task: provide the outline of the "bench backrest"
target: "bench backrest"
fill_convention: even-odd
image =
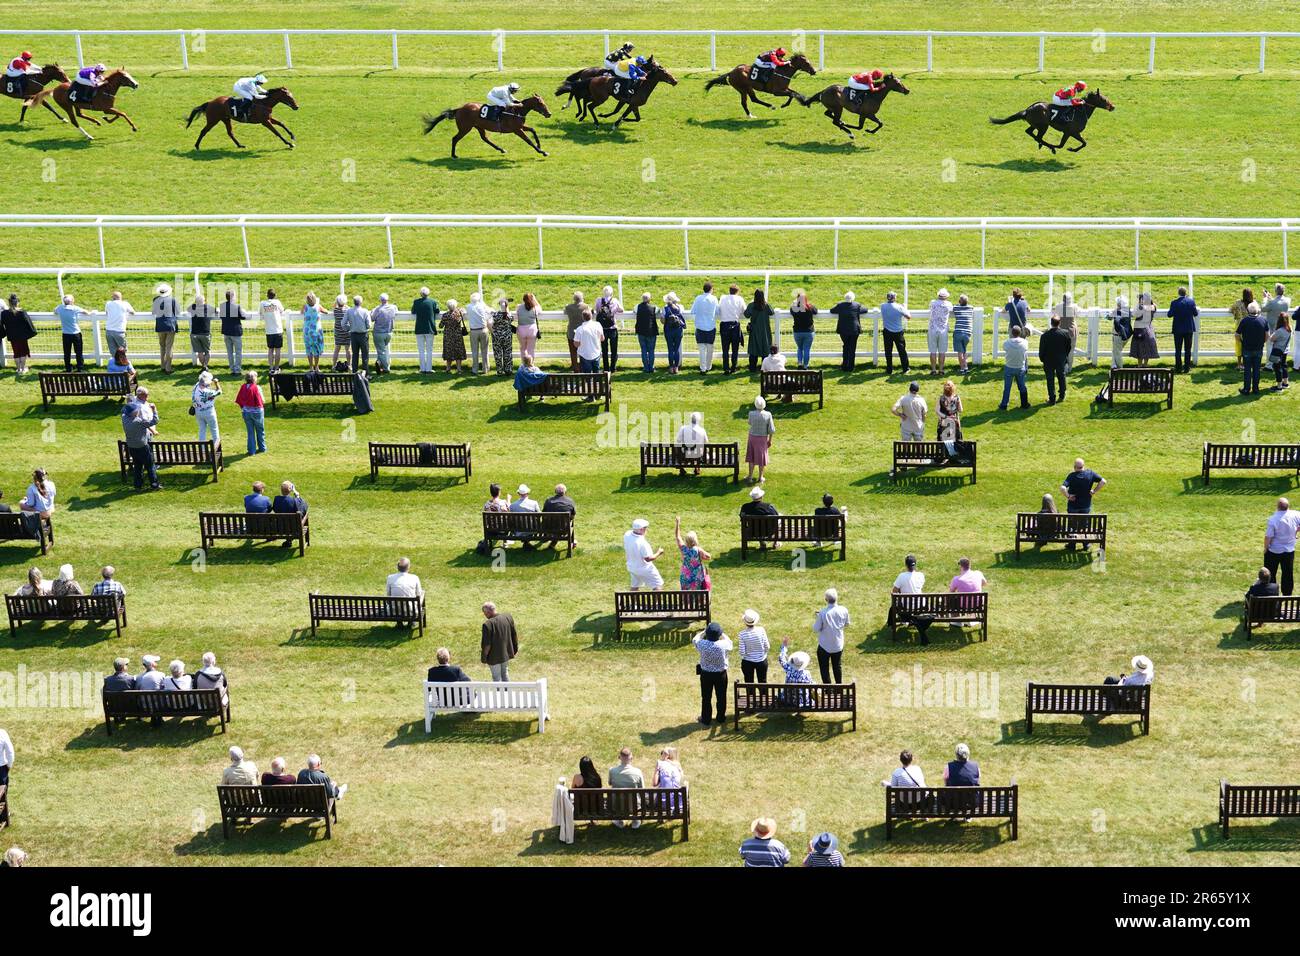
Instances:
[[[537,711],[545,705],[547,694],[546,678],[530,682],[510,681],[424,682],[426,710],[471,711]]]
[[[204,441],[178,441],[174,440],[160,441],[155,440],[149,444],[157,466],[180,465],[211,465],[215,457],[216,446],[212,440]],[[119,460],[125,467],[130,465],[129,447],[125,441],[118,440]]]
[[[210,688],[185,691],[153,691],[135,690],[103,692],[102,698],[105,715],[117,717],[219,714],[222,709],[222,688]]]
[[[20,512],[5,512],[0,514],[0,540],[37,540],[30,536],[24,515]],[[48,537],[51,533],[51,523],[49,518],[41,518],[42,534]]]
[[[706,590],[664,590],[660,591],[615,591],[615,615],[657,615],[708,616],[710,609],[710,592]]]
[[[734,687],[735,705],[738,711],[760,712],[790,709],[796,707],[800,710],[812,712],[851,711],[856,709],[856,684],[754,684],[735,682]]]
[[[1160,368],[1111,368],[1109,376],[1109,388],[1113,394],[1165,394],[1173,388],[1173,370]]]
[[[572,528],[575,516],[572,512],[483,512],[484,530],[486,536],[526,532],[538,534],[567,535]]]
[[[609,389],[609,376],[608,372],[586,373],[549,373],[540,382],[525,388],[523,393],[529,395],[556,396],[587,396],[604,395]]]
[[[129,373],[92,372],[72,373],[53,373],[41,372],[39,378],[41,391],[46,395],[65,396],[114,394],[126,395],[130,393],[131,384]]]
[[[1300,816],[1300,785],[1232,785],[1221,779],[1220,788],[1220,803],[1221,815],[1237,817],[1287,817]]]
[[[1028,682],[1026,692],[1027,706],[1032,712],[1070,714],[1103,712],[1142,714],[1149,709],[1151,685],[1128,686],[1106,685],[1057,685]]]
[[[256,513],[235,512],[231,513],[200,513],[201,534],[206,537],[260,537],[297,536],[302,533],[304,516],[300,513]]]
[[[928,615],[940,618],[947,616],[972,616],[987,617],[988,592],[938,592],[936,593],[900,594],[892,595],[893,604],[897,611],[905,613],[910,616]]]
[[[948,459],[947,445],[940,441],[913,441],[895,440],[893,444],[894,461],[899,462],[910,462],[914,461],[929,462],[936,460],[945,463]],[[963,456],[969,456],[970,463],[974,464],[977,443],[972,441],[962,441],[958,443]]]
[[[220,807],[224,810],[236,810],[250,815],[299,816],[323,815],[328,812],[329,801],[325,783],[266,786],[238,785],[218,785],[217,789]]]
[[[845,515],[782,515],[770,516],[741,514],[740,518],[742,538],[749,540],[760,539],[787,541],[830,540],[838,541],[844,539],[846,524]]]
[[[573,803],[575,819],[597,820],[639,819],[644,820],[676,820],[689,818],[689,803],[688,788],[684,785],[679,788],[622,788],[580,789],[568,791]]]
[[[7,614],[11,619],[28,620],[39,618],[56,618],[72,620],[101,620],[117,617],[122,602],[121,596],[112,594],[89,595],[41,596],[6,595]]]
[[[1017,534],[1026,536],[1045,535],[1100,535],[1106,530],[1107,516],[1103,514],[1088,514],[1048,513],[1017,513]]]
[[[761,391],[765,393],[804,393],[809,392],[820,393],[822,389],[823,373],[819,368],[809,370],[787,370],[781,371],[767,370],[761,371]]]
[[[701,455],[685,458],[685,451],[688,446],[670,443],[641,443],[641,460],[643,465],[649,467],[676,467],[685,462],[703,467],[732,467],[739,461],[738,443],[707,443],[697,446],[689,446],[693,450],[700,449]]]
[[[977,817],[1007,817],[1017,813],[1018,787],[1015,783],[1009,786],[985,787],[936,787],[914,788],[885,786],[887,816],[896,818],[943,816]]]
[[[1206,442],[1203,448],[1203,468],[1300,468],[1300,444],[1221,444]]]
[[[1248,596],[1246,600],[1247,612],[1251,621],[1259,623],[1300,621],[1300,596]]]
[[[278,384],[284,376],[293,377],[296,395],[302,396],[321,395],[332,396],[341,395],[352,396],[354,387],[354,375],[350,373],[321,373],[314,375],[307,373],[282,373],[271,375],[273,389],[279,392]]]
[[[468,444],[400,443],[383,443],[369,442],[369,454],[372,465],[409,467],[427,467],[460,468],[464,467],[470,448]]]
[[[421,613],[422,599],[418,597],[369,595],[324,595],[312,593],[309,597],[309,610],[313,619],[321,619],[361,621],[375,619],[399,619],[403,620],[418,619]]]

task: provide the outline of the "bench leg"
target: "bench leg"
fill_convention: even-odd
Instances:
[[[223,811],[222,820],[223,838],[228,840],[230,835],[229,830],[229,818]]]

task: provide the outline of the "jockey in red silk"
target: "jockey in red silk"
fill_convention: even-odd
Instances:
[[[32,64],[33,54],[27,51],[23,51],[19,56],[10,61],[6,69],[5,75],[13,77],[22,76],[33,73],[38,72],[40,68]]]
[[[884,89],[884,73],[879,69],[874,69],[868,72],[851,75],[846,85],[850,88],[871,92],[878,92]]]
[[[1052,98],[1052,107],[1081,106],[1084,102],[1080,95],[1087,90],[1086,82],[1079,81],[1074,84],[1056,91]]]
[[[789,65],[785,59],[787,52],[783,47],[779,47],[762,54],[755,59],[754,64],[760,67],[783,67]]]

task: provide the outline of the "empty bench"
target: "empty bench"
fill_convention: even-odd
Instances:
[[[419,636],[423,636],[426,620],[425,602],[423,597],[356,595],[325,595],[314,593],[308,595],[312,637],[316,637],[318,625],[322,622],[349,622],[409,624],[417,627]]]
[[[1294,471],[1296,479],[1300,479],[1300,444],[1220,444],[1205,442],[1203,448],[1202,474],[1204,485],[1209,486],[1211,469],[1220,470],[1279,470]]]
[[[597,822],[634,821],[664,823],[682,821],[682,842],[689,841],[690,804],[688,787],[684,781],[681,788],[612,788],[567,790],[568,796],[572,803],[574,822]]]
[[[1129,715],[1138,717],[1143,735],[1149,734],[1150,716],[1150,684],[1135,686],[1109,685],[1069,685],[1037,684],[1031,681],[1026,685],[1025,717],[1026,734],[1033,735],[1033,714],[1057,714],[1104,717],[1115,715]]]
[[[574,526],[575,516],[572,512],[485,512],[481,513],[483,518],[483,538],[490,547],[494,541],[508,542],[514,540],[531,544],[552,542],[566,545],[567,554],[571,556],[575,542]]]
[[[891,640],[897,640],[897,630],[919,618],[926,619],[931,623],[939,623],[980,626],[981,641],[987,641],[988,611],[988,592],[938,592],[913,594],[892,594],[890,621]]]
[[[1300,817],[1300,785],[1232,785],[1220,779],[1219,820],[1223,839],[1228,839],[1230,835],[1230,819],[1235,818],[1277,818]]]
[[[615,591],[615,639],[621,638],[623,626],[625,622],[664,621],[702,621],[706,624],[711,621],[710,590],[664,590],[660,591]]]
[[[757,544],[764,553],[768,546],[779,543],[804,542],[816,544],[838,544],[842,561],[846,559],[846,516],[842,513],[837,515],[740,515],[741,545],[742,560],[747,560],[747,552],[751,543]]]
[[[890,473],[891,480],[896,480],[899,475],[907,471],[949,468],[970,470],[972,484],[977,483],[977,442],[959,441],[954,443],[955,454],[950,455],[944,442],[938,441],[910,441],[894,440],[893,445],[893,464]]]
[[[852,729],[856,731],[857,706],[856,697],[856,684],[820,684],[744,683],[736,680],[733,685],[733,703],[734,727],[738,730],[741,716],[774,713],[782,714],[847,713],[851,715]]]
[[[150,445],[156,467],[177,466],[202,466],[211,471],[214,483],[218,481],[218,473],[225,469],[221,446],[210,439],[206,441],[152,441]],[[131,462],[130,451],[125,441],[118,440],[120,474],[123,482],[128,481]]]
[[[376,481],[381,467],[392,467],[457,470],[462,472],[467,481],[472,476],[471,449],[470,444],[437,444],[425,442],[411,443],[385,443],[369,442],[370,478]]]
[[[1110,368],[1108,381],[1097,397],[1096,401],[1106,403],[1113,408],[1115,395],[1149,395],[1164,396],[1167,408],[1172,409],[1173,405],[1174,373],[1170,368]]]
[[[236,785],[217,785],[217,791],[222,817],[223,837],[229,838],[231,825],[261,819],[319,819],[324,820],[327,840],[332,838],[332,824],[337,822],[336,799],[328,793],[326,785],[322,783],[266,786]]]
[[[1036,546],[1054,543],[1073,545],[1083,544],[1085,548],[1097,543],[1104,552],[1106,546],[1107,516],[1103,514],[1034,513],[1017,513],[1015,540],[1015,552],[1018,557],[1024,544]]]
[[[1253,596],[1247,595],[1243,615],[1243,625],[1247,639],[1253,638],[1253,631],[1261,625],[1275,623],[1283,623],[1300,624],[1300,596]]]
[[[345,397],[351,400],[354,395],[355,373],[340,373],[280,372],[270,376],[272,404],[273,408],[282,396],[287,402],[300,397]]]
[[[89,595],[39,596],[7,595],[5,599],[11,634],[11,638],[16,636],[16,630],[25,622],[63,621],[114,622],[118,639],[127,623],[124,598],[114,594]]]
[[[708,443],[690,446],[670,443],[640,443],[640,482],[645,485],[648,470],[652,468],[676,469],[681,474],[696,468],[729,470],[733,471],[733,483],[738,481],[740,459],[738,442],[725,443]],[[698,450],[701,454],[690,456],[686,454],[688,447],[692,451]]]
[[[301,513],[235,513],[200,513],[201,547],[207,552],[215,540],[282,540],[297,543],[300,556],[305,555],[305,547],[310,544],[310,534],[307,516]]]
[[[760,395],[765,398],[769,396],[790,397],[797,395],[815,395],[818,400],[818,408],[824,408],[823,373],[821,369],[761,371]]]
[[[63,397],[91,397],[103,399],[115,398],[126,399],[134,393],[135,377],[132,373],[90,372],[40,372],[39,379],[43,408],[47,410],[50,404]]]
[[[441,713],[529,713],[537,716],[539,734],[545,732],[545,723],[549,719],[547,681],[543,678],[533,682],[508,681],[424,682],[426,734],[431,732],[434,717]]]
[[[54,538],[51,519],[47,517],[30,517],[20,512],[7,513],[0,513],[0,541],[28,541],[37,540],[42,555],[46,555],[53,546]],[[31,533],[33,528],[37,530],[37,536]]]
[[[119,726],[126,719],[139,718],[186,717],[219,718],[222,733],[226,733],[226,725],[231,720],[228,693],[224,687],[183,691],[150,691],[144,690],[104,691],[102,697],[107,733],[112,736],[115,721]]]
[[[609,411],[611,399],[610,377],[608,372],[588,373],[549,373],[537,383],[518,390],[518,406],[521,411],[525,408],[526,398],[577,397],[587,400],[603,400],[605,411]]]
[[[1010,786],[994,787],[885,787],[885,838],[892,838],[893,827],[896,821],[936,819],[952,820],[985,819],[1009,819],[1011,840],[1018,840],[1018,787],[1013,778]]]

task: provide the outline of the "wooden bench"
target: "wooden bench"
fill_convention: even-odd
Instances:
[[[673,590],[651,591],[615,591],[615,638],[621,639],[623,624],[627,622],[674,620],[688,621],[702,621],[707,624],[711,621],[710,590]]]
[[[156,467],[179,466],[202,466],[211,470],[214,483],[218,481],[218,473],[224,470],[224,461],[221,446],[210,439],[206,441],[154,441],[150,443]],[[123,482],[128,482],[131,461],[129,448],[125,441],[118,440],[120,474]]]
[[[676,469],[682,474],[693,468],[729,470],[733,471],[733,483],[738,482],[740,457],[738,443],[707,443],[697,446],[701,454],[695,457],[687,457],[685,453],[688,446],[670,443],[644,443],[640,444],[640,484],[646,484],[648,468],[659,468]]]
[[[821,369],[808,369],[804,370],[761,371],[760,395],[764,397],[773,396],[813,395],[817,396],[819,408],[824,408],[823,373]]]
[[[1247,639],[1252,639],[1254,629],[1264,624],[1279,623],[1300,624],[1300,596],[1266,596],[1260,597],[1247,595],[1243,613],[1243,624]]]
[[[114,720],[120,725],[126,719],[141,718],[184,717],[219,718],[222,733],[226,733],[226,725],[231,720],[228,690],[223,687],[182,691],[150,691],[144,690],[104,691],[102,697],[107,733],[112,737]]]
[[[610,410],[611,396],[610,376],[608,372],[588,373],[561,372],[548,374],[539,382],[518,391],[518,408],[524,410],[527,397],[549,398],[554,397],[579,397],[585,399],[603,400],[605,412]]]
[[[684,781],[681,788],[631,788],[571,789],[567,792],[573,804],[574,822],[646,821],[660,823],[682,821],[682,842],[689,841],[690,804],[688,787]]]
[[[1229,821],[1233,818],[1287,818],[1300,817],[1300,785],[1232,785],[1221,778],[1219,800],[1219,820],[1222,836],[1226,840],[1230,835]]]
[[[1110,368],[1108,381],[1096,399],[1096,403],[1104,402],[1113,408],[1115,395],[1164,395],[1168,409],[1173,409],[1174,372],[1171,368]]]
[[[1085,548],[1097,543],[1104,552],[1106,546],[1107,518],[1106,514],[1031,513],[1017,513],[1015,537],[1015,554],[1020,556],[1022,544],[1039,545],[1058,543],[1070,545],[1083,544]]]
[[[839,545],[840,560],[846,560],[846,519],[843,513],[837,515],[740,515],[741,547],[742,560],[747,560],[747,552],[750,544],[755,542],[764,553],[770,544],[798,542]]]
[[[59,597],[6,595],[6,606],[11,634],[11,638],[16,636],[16,631],[24,622],[65,621],[114,622],[118,639],[127,623],[124,597],[115,594],[87,595],[67,595]]]
[[[270,376],[272,404],[274,408],[280,396],[286,396],[286,401],[291,400],[284,389],[285,380],[292,380],[292,398],[311,397],[345,397],[351,400],[354,394],[355,376],[352,372],[342,373],[323,372],[319,373],[295,372],[279,372]]]
[[[425,600],[421,597],[354,595],[325,595],[314,593],[308,595],[312,637],[316,636],[318,625],[323,621],[412,623],[417,627],[419,636],[423,636],[426,621]]]
[[[552,542],[566,545],[568,556],[572,555],[575,539],[575,515],[570,512],[492,512],[486,511],[482,513],[483,523],[483,537],[490,547],[493,541],[507,542],[513,540],[523,541],[530,544]]]
[[[891,640],[896,640],[899,627],[905,626],[918,617],[929,618],[932,623],[975,624],[980,627],[981,641],[987,641],[988,609],[988,592],[937,592],[913,594],[892,594],[890,621]]]
[[[1300,444],[1220,444],[1205,442],[1203,448],[1202,474],[1204,485],[1209,486],[1211,469],[1228,470],[1294,470],[1296,479],[1300,479]]]
[[[995,787],[885,787],[885,838],[891,838],[895,821],[934,819],[956,820],[1005,818],[1009,820],[1012,841],[1018,839],[1018,786],[1013,779],[1009,786]]]
[[[734,728],[738,731],[740,716],[769,713],[792,714],[823,713],[847,713],[851,714],[852,728],[856,732],[857,707],[856,684],[822,684],[744,683],[736,680],[733,685],[733,701]]]
[[[25,516],[20,511],[10,513],[0,513],[0,541],[33,541]],[[51,519],[47,517],[40,517],[37,522],[39,533],[39,546],[42,555],[46,555],[54,544],[54,536]]]
[[[890,474],[891,481],[897,479],[898,475],[909,470],[952,468],[971,470],[972,485],[977,482],[977,441],[959,441],[955,443],[956,457],[949,456],[945,444],[940,441],[910,441],[894,440],[893,445],[893,464]]]
[[[371,480],[377,480],[380,467],[401,467],[435,469],[450,469],[462,471],[467,482],[472,475],[471,444],[397,443],[386,443],[368,442]]]
[[[310,544],[310,532],[307,516],[301,513],[207,513],[200,513],[201,546],[206,552],[217,539],[274,540],[297,541],[300,556],[305,555],[305,547]]]
[[[1138,717],[1144,735],[1149,734],[1150,718],[1150,684],[1136,686],[1104,685],[1071,685],[1037,684],[1031,681],[1026,686],[1025,714],[1026,734],[1033,735],[1033,714],[1062,714],[1084,716],[1130,715]]]
[[[327,840],[332,838],[332,824],[337,823],[336,799],[328,793],[324,783],[265,786],[237,785],[217,785],[217,791],[222,817],[223,837],[229,839],[231,825],[261,819],[322,819],[325,823]]]
[[[91,372],[40,372],[39,379],[43,408],[48,410],[48,406],[61,397],[93,397],[102,399],[117,398],[124,400],[132,395],[136,385],[134,376],[129,373]]]
[[[547,680],[542,678],[531,682],[513,681],[425,682],[425,724],[427,733],[431,732],[433,719],[440,713],[528,713],[537,715],[539,733],[544,733],[546,722],[549,718]]]

